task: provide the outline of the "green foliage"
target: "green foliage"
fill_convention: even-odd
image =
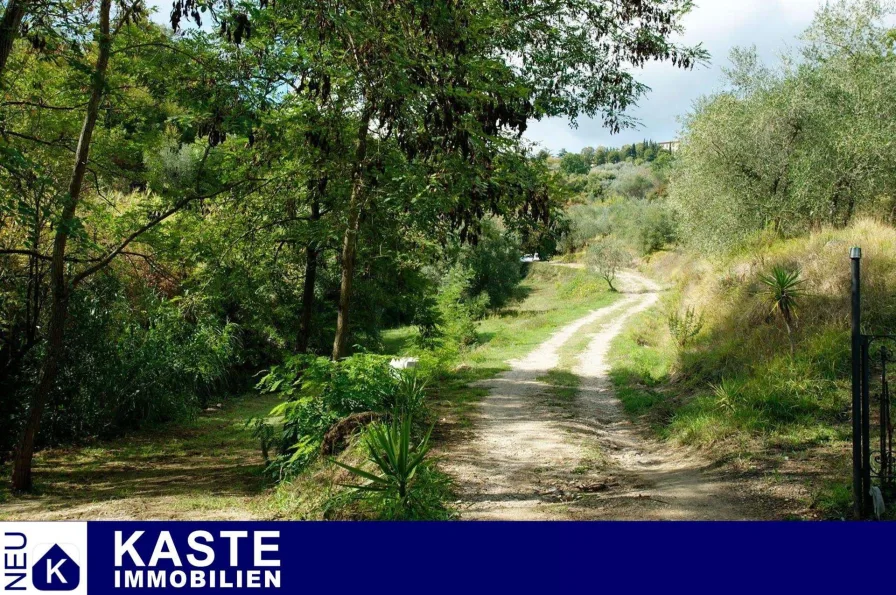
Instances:
[[[482,233],[475,246],[465,249],[459,256],[458,261],[471,271],[470,283],[465,293],[474,298],[483,294],[488,295],[488,307],[497,308],[503,306],[513,294],[514,290],[524,276],[524,268],[520,261],[522,254],[518,243],[510,234],[503,231],[491,222],[485,222]]]
[[[588,173],[580,168],[571,171],[563,166],[564,162],[578,165],[579,161],[589,168],[595,166],[599,166],[607,164],[613,164],[628,160],[634,163],[652,163],[663,155],[668,155],[667,151],[662,150],[657,142],[650,140],[629,145],[625,145],[620,148],[606,147],[584,147],[578,155],[562,150],[559,155],[561,159],[561,170],[568,174],[577,173]]]
[[[874,320],[874,328],[890,328],[896,321],[892,300],[886,297],[896,285],[894,258],[896,233],[891,226],[861,220],[842,230],[823,229],[805,237],[785,241],[774,240],[715,261],[698,260],[694,255],[682,256],[677,291],[669,292],[667,309],[684,312],[683,296],[694,310],[706,314],[703,330],[682,348],[666,333],[657,334],[659,311],[645,313],[636,319],[631,330],[613,344],[611,376],[628,411],[648,416],[662,435],[679,442],[712,449],[713,456],[750,456],[812,448],[838,462],[849,435],[850,366],[848,325],[843,325],[849,314],[849,281],[848,248],[855,244],[864,246],[866,275],[865,292],[873,292],[862,315]],[[765,322],[772,315],[780,322],[788,309],[795,320],[796,307],[800,307],[800,332],[789,336]],[[802,264],[798,272],[791,263]],[[769,271],[758,276],[754,271]]]
[[[135,318],[120,288],[112,281],[94,287],[94,293],[77,295],[70,306],[78,322],[72,327],[64,374],[44,418],[43,439],[48,445],[76,441],[95,436],[113,436],[144,425],[189,418],[200,408],[219,401],[234,381],[231,371],[239,362],[240,330],[237,325],[219,320],[202,300],[165,300],[153,295],[144,296],[142,316]],[[21,386],[30,389],[31,381]]]
[[[676,227],[672,212],[667,206],[662,204],[653,203],[644,207],[640,218],[636,221],[637,238],[641,252],[648,255],[668,247],[676,243],[678,238]]]
[[[618,240],[611,238],[603,238],[592,243],[589,247],[586,259],[586,264],[606,281],[611,291],[617,291],[613,284],[618,270],[629,264],[631,257],[627,250]]]
[[[742,388],[736,383],[727,379],[723,379],[718,385],[711,385],[717,404],[720,409],[729,413],[733,413],[738,409]]]
[[[426,378],[415,370],[399,371],[390,366],[390,357],[368,354],[356,354],[337,362],[327,358],[304,355],[292,356],[281,364],[272,367],[258,383],[257,388],[261,393],[278,393],[285,400],[270,411],[270,416],[278,420],[273,425],[266,421],[255,421],[253,427],[262,443],[262,449],[273,448],[277,452],[269,466],[269,472],[276,477],[287,477],[301,471],[317,458],[324,435],[336,423],[354,413],[370,412],[395,417],[425,414]],[[275,432],[270,429],[274,425],[278,426]]]
[[[231,5],[214,0],[201,6],[221,19],[220,31],[179,30],[190,9],[176,5],[170,29],[154,23],[145,7],[108,1],[80,4],[64,0],[50,12],[27,3],[22,27],[7,27],[9,61],[0,75],[7,101],[0,105],[0,362],[0,387],[3,436],[22,435],[22,419],[47,443],[193,414],[207,399],[294,351],[323,354],[335,340],[335,360],[351,347],[379,349],[383,329],[415,320],[424,330],[421,341],[434,346],[438,327],[462,345],[475,341],[475,320],[507,302],[521,276],[519,251],[551,253],[564,226],[565,187],[543,158],[534,157],[519,138],[530,119],[597,116],[614,131],[635,123],[625,112],[646,92],[627,66],[658,58],[687,69],[706,58],[705,50],[672,42],[688,3],[626,1],[606,12],[594,1],[564,0],[549,12],[520,20],[519,8],[497,2],[445,3],[409,0],[378,4],[349,0],[333,15],[310,3],[261,3],[234,14]],[[264,378],[261,388],[286,392],[284,443],[294,463],[309,458],[319,433],[341,414],[382,404],[374,387],[386,381],[380,366],[361,357],[329,366],[315,358],[283,364]],[[32,446],[23,442],[16,483],[29,488]],[[113,298],[104,294],[106,282],[116,285]]]
[[[275,441],[277,454],[268,470],[276,477],[288,476],[301,470],[317,457],[323,437],[333,424],[352,413],[388,411],[397,387],[397,373],[389,365],[389,357],[364,354],[357,354],[337,362],[326,358],[307,355],[292,356],[281,364],[272,367],[256,386],[263,393],[279,393],[285,400],[271,411],[271,416],[282,419]]]
[[[271,448],[275,443],[275,430],[273,426],[267,422],[265,418],[261,417],[252,417],[246,421],[245,427],[251,429],[252,434],[252,438],[258,441],[264,461],[266,465],[270,465],[270,452]]]
[[[442,346],[467,348],[477,342],[476,324],[489,310],[503,306],[512,296],[523,276],[524,268],[520,261],[521,253],[512,235],[502,230],[492,221],[484,221],[482,232],[475,246],[459,247],[455,255],[447,257],[441,266],[433,267],[428,271],[432,281],[428,293],[420,298],[413,321],[419,330],[416,340],[420,347],[431,348]]]
[[[676,310],[668,314],[667,319],[667,323],[669,330],[677,345],[682,348],[686,347],[700,332],[704,325],[704,318],[702,313],[697,313],[694,307],[687,307],[681,316]]]
[[[580,154],[572,153],[567,153],[560,158],[560,170],[569,175],[575,174],[586,175],[590,172],[590,166]]]
[[[801,271],[798,269],[790,271],[780,266],[775,266],[769,274],[760,275],[760,281],[765,287],[765,294],[771,305],[771,313],[773,314],[777,312],[788,326],[793,324],[800,296],[805,296],[804,281],[801,277]]]
[[[677,225],[674,212],[662,197],[665,186],[665,174],[645,166],[623,165],[600,167],[591,172],[577,193],[582,204],[575,204],[567,209],[568,229],[561,238],[557,249],[566,254],[582,251],[593,240],[599,237],[612,235],[638,253],[648,255],[674,244],[677,240]]]
[[[424,502],[417,497],[416,483],[417,473],[426,463],[425,459],[430,449],[429,441],[432,429],[428,430],[416,446],[411,439],[412,420],[410,415],[404,415],[395,418],[391,424],[377,424],[368,429],[365,442],[369,459],[379,471],[378,475],[336,460],[332,462],[346,469],[359,478],[368,481],[364,484],[348,486],[357,490],[371,493],[384,501],[388,517],[394,519],[428,518],[430,514]]]
[[[418,375],[416,371],[408,371],[399,375],[395,388],[392,392],[393,402],[388,405],[394,415],[401,417],[412,417],[422,413],[425,405],[427,381]]]
[[[778,66],[764,66],[753,48],[732,51],[726,90],[702,99],[686,119],[681,148],[671,177],[670,198],[680,217],[688,243],[705,251],[719,252],[733,248],[765,229],[783,237],[793,237],[823,225],[844,226],[861,214],[892,219],[896,175],[889,165],[896,128],[896,70],[885,40],[893,12],[892,4],[879,0],[837,1],[820,8],[811,27],[803,34],[804,42]]]

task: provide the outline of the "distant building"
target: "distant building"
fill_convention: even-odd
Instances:
[[[660,142],[659,144],[660,148],[668,151],[671,153],[678,152],[680,145],[680,140],[672,140],[674,141]]]

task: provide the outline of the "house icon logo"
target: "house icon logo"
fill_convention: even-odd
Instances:
[[[32,584],[35,589],[42,591],[71,591],[77,588],[80,582],[81,571],[79,564],[79,553],[77,548],[70,544],[41,544],[35,548],[35,557],[37,561],[31,566]]]

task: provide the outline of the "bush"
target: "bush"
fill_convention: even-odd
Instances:
[[[336,362],[326,358],[307,355],[297,355],[274,367],[259,381],[257,387],[261,392],[278,393],[286,400],[271,411],[271,415],[282,419],[282,428],[276,438],[268,444],[278,452],[269,465],[269,471],[276,477],[284,477],[300,471],[317,458],[324,436],[334,424],[354,413],[372,412],[387,416],[406,411],[412,413],[422,410],[425,382],[411,372],[401,372],[390,367],[390,357],[367,354],[357,354]],[[265,434],[256,427],[257,436]]]
[[[40,444],[47,445],[76,442],[91,437],[111,437],[142,426],[189,418],[213,398],[220,399],[233,380],[232,371],[239,362],[241,329],[235,324],[220,320],[203,300],[178,298],[166,299],[151,293],[132,299],[112,276],[95,280],[90,291],[74,293],[70,307],[72,325],[60,376],[41,424]],[[23,409],[4,419],[1,433],[11,440],[17,435]],[[27,402],[26,395],[32,391],[36,372],[32,369],[31,376],[21,379],[17,387],[22,402]],[[6,440],[4,451],[12,447]]]
[[[561,158],[560,165],[560,170],[567,174],[579,174],[586,175],[590,171],[590,167],[582,155],[575,153],[567,153]]]
[[[521,260],[522,255],[515,240],[510,235],[501,232],[495,224],[487,221],[483,225],[483,232],[476,245],[465,250],[460,255],[459,262],[470,271],[469,285],[464,292],[464,297],[470,301],[476,301],[482,293],[488,296],[487,306],[494,308],[502,307],[513,294],[514,290],[524,276],[524,269]],[[484,309],[478,317],[485,314]]]
[[[426,466],[425,458],[430,450],[429,440],[432,428],[428,430],[418,444],[414,445],[412,441],[412,422],[410,414],[395,418],[391,424],[378,424],[370,428],[364,442],[370,462],[379,470],[379,475],[333,460],[336,464],[346,469],[356,476],[368,481],[361,485],[349,486],[381,501],[387,519],[424,519],[432,516],[428,509],[426,500],[419,499],[416,480],[418,471]]]
[[[704,318],[702,313],[698,314],[693,307],[688,307],[682,316],[677,312],[670,313],[667,318],[667,323],[670,333],[678,346],[684,348],[699,334],[703,327],[704,323]]]
[[[649,254],[661,250],[675,242],[677,237],[674,220],[671,211],[662,204],[652,203],[644,207],[637,222],[637,234],[642,254]]]

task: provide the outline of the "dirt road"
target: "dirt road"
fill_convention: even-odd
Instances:
[[[657,303],[659,289],[652,281],[632,272],[619,277],[623,297],[613,305],[595,311],[560,330],[523,359],[509,362],[513,369],[481,384],[490,390],[478,410],[474,439],[453,447],[445,469],[456,479],[461,500],[459,507],[463,518],[501,520],[624,519],[740,519],[757,517],[753,508],[738,495],[736,485],[711,469],[699,458],[649,438],[647,430],[625,417],[608,378],[607,354],[611,343],[631,317]],[[545,379],[568,358],[570,345],[582,344],[583,335],[590,337],[584,350],[572,355],[571,371],[578,377],[579,387],[572,397],[563,399]]]

